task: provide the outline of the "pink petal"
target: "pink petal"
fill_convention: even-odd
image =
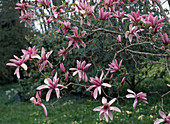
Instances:
[[[102,79],[104,74],[102,70],[102,72],[100,78],[101,81]]]
[[[47,116],[47,110],[44,104],[40,104],[41,107],[42,105],[46,118]]]
[[[155,121],[154,124],[161,124],[159,123],[164,122],[164,119],[159,119]]]
[[[162,118],[165,118],[166,117],[165,113],[160,110],[159,109],[159,113]]]
[[[127,97],[125,98],[135,98],[135,95],[131,94],[129,94],[125,96]]]
[[[55,88],[57,98],[61,97],[60,96],[60,92],[58,88]]]
[[[138,102],[138,101],[136,98],[133,104],[133,105],[134,110],[136,106]]]
[[[108,116],[109,116],[112,121],[113,119],[113,115],[110,110],[109,112],[108,110]]]
[[[118,112],[122,112],[121,111],[119,108],[111,106],[110,109],[111,110]]]
[[[50,87],[47,85],[42,85],[38,87],[37,86],[36,90],[40,90],[45,89]]]
[[[53,89],[51,89],[47,92],[46,97],[46,101],[49,101],[51,94],[51,93]]]
[[[109,100],[109,105],[110,105],[116,101],[116,98],[113,98],[110,102]]]
[[[104,106],[101,106],[94,108],[93,111],[100,111],[103,107]]]
[[[107,99],[104,97],[102,97],[102,104],[103,104],[107,103]]]
[[[91,89],[97,86],[95,85],[90,86],[87,90],[86,88],[86,91],[92,90]]]
[[[108,115],[105,113],[104,112],[104,116],[107,122],[108,122]]]
[[[98,95],[98,88],[95,88],[94,93],[94,98],[96,99]]]
[[[106,83],[102,83],[102,86],[108,87],[112,87],[110,84]]]
[[[133,94],[136,95],[136,93],[129,89],[127,89],[128,92]]]

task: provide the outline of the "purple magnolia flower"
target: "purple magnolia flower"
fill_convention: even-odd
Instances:
[[[133,93],[131,94],[126,95],[126,98],[135,98],[135,100],[133,104],[133,106],[134,110],[139,100],[143,102],[148,104],[147,100],[146,102],[147,98],[144,97],[146,97],[146,93],[141,92],[137,94],[131,90],[129,89],[126,90],[130,93]]]
[[[160,33],[159,33],[162,39],[163,44],[168,45],[170,41],[168,38],[168,37],[167,33],[164,33],[163,35]]]
[[[46,95],[46,101],[49,101],[51,94],[52,90],[54,89],[56,91],[56,95],[58,99],[60,97],[60,93],[59,88],[56,87],[68,88],[67,87],[60,84],[58,84],[59,80],[59,78],[57,78],[57,71],[54,77],[53,78],[53,82],[50,78],[46,78],[44,81],[44,83],[47,85],[42,85],[36,88],[38,90],[40,90],[48,88],[49,90]]]
[[[79,47],[78,43],[80,43],[80,45],[84,47],[85,49],[86,45],[80,38],[84,36],[86,33],[86,31],[83,31],[78,34],[78,30],[74,32],[74,35],[70,36],[66,36],[66,38],[70,40],[69,43],[68,48],[67,46],[67,50],[74,42],[74,47],[77,47],[79,50]]]
[[[111,85],[107,83],[103,83],[102,80],[102,79],[104,75],[103,70],[99,79],[97,76],[94,78],[90,77],[90,83],[94,84],[93,85],[89,87],[86,91],[88,91],[92,89],[92,88],[96,88],[94,90],[94,98],[96,99],[98,95],[98,91],[100,96],[101,94],[101,86],[110,87],[111,87]]]
[[[116,98],[115,98],[108,102],[110,103],[107,103],[107,100],[104,96],[102,99],[103,106],[100,106],[93,109],[93,111],[100,111],[99,117],[100,119],[104,116],[107,122],[108,122],[109,118],[112,120],[113,120],[113,115],[111,111],[112,110],[117,112],[121,112],[122,111],[118,108],[110,105],[116,101]]]
[[[33,13],[27,12],[25,9],[25,14],[19,17],[21,19],[20,23],[25,22],[25,27],[27,27],[27,22],[30,26],[33,18]]]
[[[79,81],[81,81],[81,79],[87,82],[88,80],[86,73],[84,72],[85,70],[86,69],[91,66],[91,64],[87,64],[85,67],[86,62],[84,61],[81,63],[82,62],[77,60],[77,68],[71,68],[68,70],[76,70],[73,74],[74,77],[78,72],[79,77]]]
[[[19,70],[21,66],[24,70],[27,70],[28,67],[27,66],[24,62],[29,59],[29,56],[25,54],[26,55],[21,56],[21,59],[14,55],[15,59],[11,59],[9,60],[13,63],[8,63],[5,65],[9,66],[13,66],[17,67],[14,73],[15,76],[16,74],[18,79],[20,78],[20,74]]]
[[[159,115],[164,119],[159,119],[154,122],[154,124],[158,124],[162,122],[166,124],[169,124],[170,122],[170,112],[167,117],[165,114],[165,113],[160,110],[159,111]]]
[[[36,54],[38,51],[39,50],[35,48],[35,46],[32,47],[34,48],[29,47],[28,50],[28,51],[22,49],[23,54],[29,55],[29,59],[35,58],[40,59],[40,56],[37,54]]]
[[[35,97],[31,97],[30,100],[32,103],[38,106],[42,106],[46,117],[47,117],[47,110],[44,104],[41,103],[41,99],[37,91],[36,96],[37,100],[36,101]]]
[[[45,50],[43,46],[41,52],[41,57],[39,57],[40,59],[38,63],[39,63],[39,67],[40,71],[45,68],[45,65],[48,64],[49,64],[50,67],[53,68],[52,64],[48,61],[49,56],[51,55],[53,51],[47,52],[47,53],[46,55]]]
[[[132,39],[133,39],[133,35],[135,35],[136,37],[137,42],[139,42],[138,38],[139,39],[139,35],[138,35],[138,32],[140,32],[143,31],[144,29],[139,29],[139,30],[137,30],[139,28],[136,26],[133,27],[133,24],[131,24],[129,25],[129,31],[126,31],[126,33],[125,33],[125,38],[127,38],[128,37],[130,42],[132,42]],[[128,36],[129,35],[129,36]]]
[[[58,51],[59,56],[63,56],[63,62],[65,60],[66,56],[66,54],[70,51],[66,51],[68,50],[63,47],[63,51],[61,48],[59,52]]]
[[[118,64],[116,59],[111,62],[113,63],[108,64],[110,68],[105,69],[109,71],[111,72],[115,72],[119,70],[123,60],[120,61],[119,66]]]
[[[99,15],[101,20],[105,20],[112,17],[111,13],[112,14],[113,13],[104,11],[104,7],[102,7],[99,11]]]

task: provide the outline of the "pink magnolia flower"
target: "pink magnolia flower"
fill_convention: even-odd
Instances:
[[[117,14],[113,14],[113,16],[119,19],[123,18],[121,17],[127,12],[122,11],[120,14],[120,11],[117,11]]]
[[[170,41],[168,38],[168,37],[167,33],[164,33],[163,35],[160,33],[159,33],[162,39],[163,44],[168,45]]]
[[[18,79],[20,78],[20,74],[19,70],[21,66],[24,70],[27,70],[28,67],[27,66],[24,62],[27,60],[28,60],[29,56],[25,54],[25,55],[22,56],[21,59],[14,55],[15,59],[11,59],[9,60],[13,63],[8,63],[5,65],[9,66],[13,66],[17,67],[14,73],[15,76],[16,74]]]
[[[85,49],[86,45],[80,38],[84,36],[86,33],[86,31],[83,31],[78,34],[78,30],[74,32],[74,35],[70,36],[66,36],[67,39],[70,39],[69,44],[67,48],[68,49],[74,42],[74,47],[77,47],[79,50],[79,46],[78,43],[80,43],[80,45],[84,47]]]
[[[108,64],[110,68],[105,69],[109,71],[111,72],[115,72],[119,70],[123,60],[120,61],[119,66],[118,64],[116,59],[111,62],[113,63]]]
[[[41,103],[41,99],[37,91],[36,96],[37,100],[36,101],[35,97],[31,97],[30,100],[31,102],[37,106],[42,106],[46,117],[47,117],[47,110],[44,104]]]
[[[41,52],[41,57],[39,57],[40,59],[38,63],[39,63],[39,67],[40,71],[45,68],[45,65],[48,64],[49,64],[50,67],[53,68],[52,64],[48,61],[49,56],[51,55],[53,51],[47,52],[47,53],[46,55],[45,50],[43,46]]]
[[[25,9],[25,14],[19,17],[21,19],[20,23],[25,22],[25,27],[27,27],[27,22],[30,26],[33,18],[33,13],[27,12]]]
[[[118,35],[117,39],[119,42],[123,42],[121,40],[121,35]]]
[[[164,119],[159,119],[154,122],[154,124],[160,124],[162,122],[166,124],[169,124],[170,122],[170,112],[167,117],[165,114],[165,113],[160,110],[159,111],[159,115]]]
[[[38,8],[42,7],[43,5],[44,8],[48,8],[49,7],[51,2],[48,0],[37,0]]]
[[[138,31],[139,32],[140,32],[144,30],[145,29],[141,29],[137,30],[139,28],[136,26],[133,27],[133,24],[130,24],[129,27],[129,31],[126,31],[125,36],[126,39],[128,37],[130,42],[132,42],[133,36],[134,34],[136,37],[137,42],[139,42],[138,38],[139,39]]]
[[[112,17],[111,13],[112,14],[113,13],[104,11],[104,7],[102,7],[99,11],[99,15],[101,20],[105,20]]]
[[[80,23],[82,26],[83,22],[83,19],[87,17],[87,24],[90,25],[91,25],[91,21],[90,16],[92,15],[95,20],[96,18],[94,14],[94,10],[97,5],[97,2],[94,6],[90,6],[90,3],[86,3],[88,2],[85,0],[81,1],[83,0],[80,0],[78,4],[76,4],[76,6],[78,10],[82,15],[84,17],[80,17],[81,19]]]
[[[67,34],[65,33],[69,30],[76,31],[78,30],[78,27],[74,26],[76,27],[70,27],[71,23],[68,21],[63,21],[65,22],[59,21],[57,22],[65,27],[62,28],[63,33],[64,33],[65,36]],[[56,31],[59,32],[61,30]]]
[[[99,117],[100,119],[104,116],[107,122],[109,121],[109,117],[112,121],[113,119],[113,115],[111,111],[112,110],[117,112],[121,112],[122,111],[118,108],[110,105],[116,101],[116,98],[115,98],[110,101],[108,102],[110,103],[107,103],[107,99],[104,97],[103,96],[102,101],[103,106],[100,106],[93,109],[93,111],[100,111]]]
[[[45,21],[48,23],[56,22],[55,21],[56,19],[54,15],[47,15],[49,16],[48,20]]]
[[[147,100],[146,102],[147,98],[144,97],[146,97],[146,93],[141,92],[137,94],[131,90],[129,89],[126,90],[130,93],[132,93],[127,95],[126,94],[126,98],[135,98],[135,100],[133,104],[133,106],[134,110],[139,100],[143,102],[148,104]]]
[[[59,56],[63,56],[63,62],[65,60],[66,56],[67,52],[68,54],[67,48],[66,50],[63,46],[63,51],[61,48],[59,52],[58,51]]]
[[[149,25],[154,29],[153,32],[153,33],[157,33],[158,31],[165,23],[160,23],[164,21],[164,18],[162,18],[158,20],[158,16],[153,17],[152,13],[151,13],[146,17],[144,22]]]
[[[68,88],[67,87],[60,84],[58,84],[59,80],[59,78],[57,78],[57,71],[54,77],[53,78],[53,82],[50,78],[46,78],[44,81],[44,83],[47,85],[42,85],[36,88],[38,90],[40,90],[48,88],[49,90],[46,95],[46,101],[49,101],[51,94],[52,90],[54,89],[56,91],[56,95],[58,99],[60,97],[60,93],[59,88],[56,87]]]
[[[24,10],[25,12],[26,8],[32,8],[32,5],[30,5],[27,3],[16,3],[16,6],[19,6],[14,8],[17,9],[21,9],[21,14],[23,17],[24,13]]]
[[[94,90],[94,98],[96,99],[98,95],[98,91],[100,96],[101,94],[101,86],[110,87],[111,87],[111,85],[107,83],[103,83],[102,79],[104,75],[103,70],[99,79],[97,76],[94,78],[90,77],[90,83],[94,84],[93,85],[89,87],[86,91],[88,91],[92,89],[92,88],[96,88]]]
[[[78,72],[79,77],[79,81],[81,81],[81,79],[87,82],[88,80],[86,73],[84,72],[87,68],[91,66],[91,64],[87,64],[85,67],[86,62],[84,61],[81,63],[82,62],[77,60],[77,68],[71,68],[68,70],[76,70],[73,74],[74,77]]]
[[[142,18],[141,17],[138,9],[137,13],[136,13],[132,11],[131,10],[131,14],[127,14],[124,16],[126,16],[131,20],[135,22],[140,22],[138,21]]]
[[[32,47],[34,48],[29,47],[28,50],[29,51],[27,51],[23,49],[22,50],[23,54],[29,55],[29,59],[36,58],[40,59],[40,56],[37,54],[36,54],[38,51],[39,50],[35,48],[35,46]]]
[[[65,68],[63,63],[60,64],[60,69],[62,73],[65,72]]]
[[[101,5],[104,5],[105,9],[109,9],[109,11],[113,11],[111,12],[115,13],[115,8],[116,4],[119,5],[120,1],[120,0],[100,0],[101,3],[103,1],[103,4]]]
[[[65,5],[61,5],[58,7],[59,6],[54,6],[53,5],[52,10],[54,14],[54,16],[56,19],[62,17],[64,15],[61,13],[66,12],[62,9],[65,8]]]
[[[66,72],[65,75],[65,81],[68,81],[69,72]]]
[[[123,77],[121,83],[122,87],[126,79],[126,77]]]

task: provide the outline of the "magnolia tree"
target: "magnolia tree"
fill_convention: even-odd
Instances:
[[[33,104],[43,107],[45,115],[47,116],[47,110],[45,106],[41,101],[41,92],[45,89],[49,89],[46,95],[46,101],[50,100],[51,93],[55,91],[57,99],[61,99],[60,90],[66,90],[71,84],[85,88],[87,92],[91,91],[91,95],[94,99],[98,99],[102,95],[102,105],[93,109],[93,111],[99,111],[99,118],[105,117],[105,118],[108,123],[109,117],[112,121],[113,116],[111,111],[122,112],[119,108],[112,106],[115,101],[123,97],[118,94],[118,98],[114,98],[106,92],[109,89],[114,86],[118,88],[122,86],[126,82],[132,88],[127,90],[130,94],[125,95],[126,98],[135,98],[133,105],[134,110],[139,101],[148,104],[147,98],[147,94],[142,92],[136,93],[134,91],[136,85],[142,81],[143,68],[150,64],[160,64],[165,67],[167,74],[170,75],[169,64],[170,51],[168,47],[170,41],[168,38],[169,33],[168,30],[170,23],[160,0],[102,0],[95,2],[90,2],[86,0],[80,0],[70,4],[66,2],[59,6],[55,6],[48,0],[36,0],[23,3],[16,3],[16,9],[21,10],[21,17],[20,15],[21,22],[25,22],[25,26],[32,25],[32,22],[41,18],[42,22],[41,24],[45,26],[48,30],[53,29],[58,37],[64,38],[62,47],[57,51],[51,51],[47,52],[43,46],[41,49],[41,55],[39,55],[39,51],[36,46],[27,48],[29,50],[22,50],[23,55],[20,58],[14,55],[15,59],[10,59],[11,63],[7,63],[8,66],[15,66],[16,68],[14,74],[20,79],[20,66],[25,70],[32,68],[27,67],[27,61],[34,61],[39,69],[39,73],[44,76],[44,83],[36,88],[37,92],[35,97],[29,98]],[[76,60],[75,66],[69,67],[69,71],[65,69],[64,62],[74,60],[67,59],[75,50],[80,52],[82,48],[86,51],[86,55],[83,60]],[[158,119],[153,123],[157,124],[162,122],[166,123],[170,123],[170,115],[166,116],[160,109],[159,114],[164,119]],[[52,63],[48,60],[51,54],[58,54],[56,55],[62,59],[57,63]],[[50,67],[52,71],[51,76],[44,75],[43,70],[48,67]],[[56,72],[53,66],[59,63],[60,65],[60,73]],[[79,83],[69,82],[71,78],[77,79]],[[93,74],[90,78],[88,71],[91,67]],[[153,10],[161,11],[161,15],[156,15],[157,13]],[[85,85],[80,83],[83,81],[86,82]],[[92,49],[97,45],[97,49]],[[167,91],[165,95],[170,94]],[[98,73],[102,75],[98,76],[97,77]]]

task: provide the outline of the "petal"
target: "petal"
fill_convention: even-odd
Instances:
[[[24,62],[21,66],[24,70],[27,70],[27,66]]]
[[[112,87],[110,84],[106,83],[102,83],[102,86],[108,87]]]
[[[136,106],[138,102],[138,101],[136,98],[133,104],[133,105],[134,110]]]
[[[113,98],[110,102],[109,100],[109,105],[110,105],[116,101],[116,98]]]
[[[159,109],[159,113],[162,118],[165,118],[166,117],[165,113],[160,110]]]
[[[109,116],[112,121],[113,119],[113,115],[111,111],[108,111],[108,116]]]
[[[67,88],[67,87],[60,84],[58,84],[57,87]]]
[[[111,110],[118,112],[122,112],[121,111],[119,108],[111,106],[110,109]]]
[[[45,89],[50,87],[47,85],[42,85],[38,87],[37,86],[36,90],[40,90]]]
[[[158,124],[165,121],[163,120],[165,119],[159,119],[155,121],[154,124]]]
[[[126,98],[134,98],[136,97],[132,94],[128,94],[127,96],[126,94]]]
[[[127,89],[128,92],[133,94],[136,95],[136,93],[129,89]]]
[[[100,80],[102,80],[103,74],[104,76],[103,70],[100,77]]]
[[[104,106],[101,106],[94,108],[93,111],[100,111],[103,107]]]
[[[102,97],[102,104],[103,104],[107,103],[107,99],[104,97]]]
[[[87,90],[86,88],[86,91],[92,90],[91,89],[97,86],[95,85],[90,86]]]
[[[47,116],[47,110],[44,104],[40,104],[41,107],[42,105],[46,118]]]
[[[104,112],[104,116],[107,122],[108,122],[108,115],[105,113]]]
[[[60,92],[58,88],[55,88],[57,98],[61,97],[60,96]]]
[[[47,92],[46,97],[46,101],[49,101],[51,94],[51,93],[53,89],[51,89]]]
[[[98,95],[98,88],[95,88],[94,93],[94,98],[96,99]]]

